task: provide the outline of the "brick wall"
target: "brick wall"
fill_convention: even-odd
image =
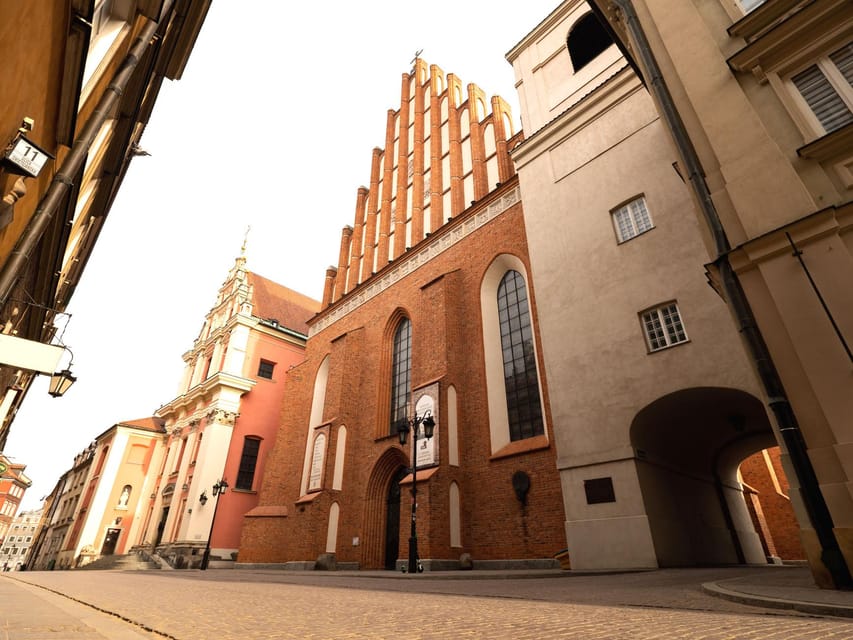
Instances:
[[[761,451],[746,459],[739,468],[744,482],[758,493],[754,496],[760,503],[759,514],[763,515],[763,521],[772,540],[768,546],[783,560],[801,560],[805,558],[800,541],[799,529],[788,494],[789,485],[781,466],[781,452],[777,446],[766,450],[767,456]]]
[[[315,559],[325,548],[329,508],[334,500],[340,505],[337,560],[359,562],[363,568],[376,568],[384,543],[384,504],[393,470],[410,463],[411,443],[402,451],[396,436],[388,434],[390,358],[390,338],[401,310],[412,322],[412,390],[437,381],[439,385],[439,468],[427,481],[418,483],[418,527],[420,556],[425,559],[457,559],[462,552],[470,552],[476,560],[550,557],[565,546],[563,505],[553,446],[492,460],[481,327],[480,286],[484,273],[497,255],[509,252],[528,264],[521,205],[517,203],[503,213],[308,340],[306,361],[291,371],[288,379],[279,437],[268,462],[261,492],[261,506],[277,506],[287,510],[287,517],[246,517],[239,556],[239,562],[277,562]],[[324,491],[308,503],[298,504],[315,374],[326,355],[331,359],[323,420],[331,423],[325,466]],[[460,465],[454,468],[448,464],[447,389],[451,384],[457,391]],[[459,484],[463,548],[450,548],[449,493],[453,481]],[[339,425],[347,427],[347,442],[342,491],[330,491]],[[411,506],[410,484],[403,487],[401,499],[399,557],[406,558]],[[532,479],[526,507],[517,500],[510,481],[514,472],[525,471]],[[488,197],[425,241],[435,242],[489,205]],[[515,179],[489,197],[498,198],[515,185]],[[535,293],[528,282],[532,315],[535,327]]]

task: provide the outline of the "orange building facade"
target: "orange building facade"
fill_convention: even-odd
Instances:
[[[182,356],[186,364],[179,395],[157,411],[166,426],[161,458],[152,474],[155,482],[139,511],[143,522],[135,544],[155,552],[177,569],[199,567],[207,545],[213,562],[231,562],[238,549],[243,515],[257,505],[259,487],[277,431],[286,371],[303,360],[308,319],[319,309],[319,303],[247,270],[243,252],[227,276],[192,348]],[[218,493],[221,486],[228,486],[224,493]]]

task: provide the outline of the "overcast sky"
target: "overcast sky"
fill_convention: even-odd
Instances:
[[[181,81],[165,83],[140,145],[152,155],[134,159],[70,306],[64,341],[74,353],[73,371],[79,380],[62,399],[49,397],[45,375],[36,380],[13,423],[5,454],[24,465],[33,485],[24,498],[23,509],[37,508],[79,452],[114,423],[149,416],[175,397],[183,369],[182,354],[190,349],[239,250],[248,226],[247,268],[318,300],[322,295],[326,267],[337,264],[341,227],[352,224],[358,186],[369,184],[372,148],[384,145],[386,110],[399,108],[401,79],[418,49],[425,61],[510,102],[517,129],[521,125],[513,71],[504,56],[559,4],[558,0],[528,0],[524,2],[394,1],[292,3],[275,0],[215,0]]]

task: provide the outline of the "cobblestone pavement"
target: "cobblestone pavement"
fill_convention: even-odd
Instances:
[[[853,639],[853,621],[776,612],[717,599],[700,592],[700,583],[739,575],[720,570],[663,571],[617,575],[516,578],[502,577],[459,580],[419,576],[381,576],[225,570],[221,571],[129,572],[108,571],[20,573],[11,579],[35,585],[129,620],[164,637],[179,640],[250,639],[477,638],[617,640],[621,639],[726,640],[808,640]],[[9,634],[0,638],[30,637]]]

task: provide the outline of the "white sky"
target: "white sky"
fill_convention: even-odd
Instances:
[[[181,81],[166,81],[140,145],[153,155],[134,159],[68,311],[72,314],[63,340],[74,353],[73,371],[79,380],[62,399],[47,395],[47,377],[41,376],[31,389],[12,427],[5,454],[24,465],[33,482],[21,509],[37,508],[79,451],[116,422],[146,417],[174,398],[183,369],[182,354],[190,349],[249,228],[247,268],[315,299],[321,299],[326,267],[337,264],[341,227],[353,224],[357,188],[369,184],[372,148],[384,145],[387,109],[399,109],[401,79],[419,48],[423,59],[510,102],[517,130],[520,116],[513,71],[504,56],[559,4],[559,0],[527,0],[520,2],[370,0],[366,2],[283,2],[279,0],[215,0]]]

